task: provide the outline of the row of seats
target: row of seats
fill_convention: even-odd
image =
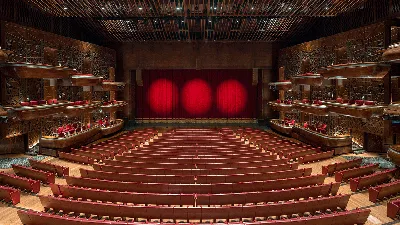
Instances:
[[[329,193],[335,195],[339,187],[339,183],[331,184],[323,184],[324,181],[322,177],[318,175],[291,179],[274,180],[278,183],[275,187],[269,187],[265,185],[254,185],[262,187],[253,187],[252,184],[239,187],[240,185],[231,186],[222,184],[212,185],[208,185],[202,189],[201,193],[192,192],[188,193],[181,193],[177,192],[171,193],[142,193],[123,190],[104,190],[96,188],[62,185],[52,185],[51,188],[55,196],[62,196],[66,198],[77,198],[88,199],[96,201],[129,203],[138,204],[176,205],[192,205],[196,199],[196,205],[212,205],[235,204],[257,203],[262,202],[278,201],[284,199],[289,199],[295,196],[300,196],[312,197],[307,195],[315,191],[314,197],[320,194],[329,195]],[[222,189],[226,187],[230,188],[227,191]],[[219,193],[218,190],[224,190]],[[268,183],[271,185],[272,181]],[[274,190],[276,188],[281,190]],[[218,193],[213,194],[214,191]],[[226,191],[229,193],[224,193]]]
[[[260,168],[265,167],[269,167],[270,165],[264,162],[268,162],[270,161],[257,161],[253,163],[249,162],[243,163],[227,163],[221,162],[203,163],[183,162],[185,163],[169,162],[160,162],[156,163],[138,162],[126,161],[106,159],[102,162],[106,165],[127,167],[144,168],[144,167],[149,168],[178,169],[225,169],[229,168],[236,169],[243,169],[247,168],[251,169],[255,167],[259,167]],[[282,165],[287,164],[288,159],[281,159],[275,164]],[[298,165],[298,163],[292,163],[293,166]],[[242,173],[244,172],[239,172]]]
[[[374,186],[391,181],[394,176],[397,169],[389,169],[383,171],[377,172],[366,176],[358,177],[350,179],[350,188],[353,192]]]
[[[60,177],[67,176],[69,176],[69,168],[64,166],[58,165],[53,164],[35,160],[31,159],[28,160],[32,168],[40,170],[45,171],[51,172],[56,174]]]
[[[28,167],[17,165],[12,165],[12,167],[14,171],[18,176],[25,177],[35,180],[38,180],[46,184],[56,183],[55,182],[55,174],[53,173],[48,172],[31,168],[32,167]]]
[[[324,166],[322,166],[322,173],[324,174],[331,175],[335,173],[337,171],[339,171],[356,167],[358,167],[360,166],[362,162],[362,158],[357,158],[359,159],[356,159],[339,163],[335,163]]]
[[[32,100],[28,102],[20,102],[20,105],[23,106],[34,106],[47,104],[51,105],[52,104],[57,104],[58,102],[58,100],[56,99],[48,99],[50,100],[45,101],[47,100]]]
[[[351,178],[353,178],[367,175],[371,174],[376,170],[379,168],[379,164],[371,164],[360,167],[357,167],[349,169],[339,171],[335,172],[335,181],[338,182],[343,182],[348,180]]]
[[[390,183],[380,185],[373,187],[371,187],[368,189],[369,193],[369,199],[370,201],[375,203],[383,199],[397,194],[400,193],[400,180],[397,180]]]
[[[27,178],[23,177],[17,176],[16,175],[2,172],[0,172],[0,184],[5,185],[20,189],[28,192],[39,193],[40,189],[40,181]]]
[[[248,218],[265,217],[298,214],[309,212],[332,210],[333,211],[339,208],[344,209],[348,202],[350,195],[337,195],[339,196],[325,197],[307,200],[295,201],[290,201],[283,203],[232,206],[212,207],[173,207],[151,206],[141,206],[118,204],[114,204],[66,199],[57,197],[47,196],[39,196],[41,202],[46,210],[52,209],[56,212],[62,210],[64,214],[70,212],[81,213],[88,215],[119,217],[125,218],[127,217],[134,218],[159,219],[192,219],[202,220],[205,219],[227,219]]]
[[[184,219],[188,221],[192,219],[228,219],[249,217],[254,221],[258,214],[265,219],[270,216],[286,215],[290,218],[294,214],[305,216],[321,214],[319,218],[315,217],[312,221],[318,224],[331,214],[344,224],[351,221],[365,221],[368,211],[336,212],[337,208],[346,208],[348,196],[335,196],[341,183],[324,184],[325,175],[311,175],[311,168],[298,169],[298,163],[288,163],[290,154],[292,159],[313,156],[303,161],[322,159],[330,154],[308,146],[281,140],[277,137],[260,130],[248,129],[234,131],[228,128],[220,129],[175,129],[159,134],[156,130],[136,131],[113,138],[108,141],[76,150],[71,155],[91,157],[95,171],[81,169],[81,177],[66,177],[67,185],[51,185],[53,193],[56,197],[41,197],[46,210],[52,208],[54,213],[62,210],[64,214],[70,212],[75,214],[84,213],[87,217],[91,215],[101,216],[129,218],[133,217],[151,219]],[[277,220],[289,224],[297,219]],[[259,223],[275,223],[272,221],[266,220]],[[277,159],[280,151],[283,158]],[[346,218],[345,222],[339,218]],[[96,223],[101,220],[90,221]],[[191,207],[180,207],[186,205]]]
[[[271,168],[277,168],[273,166],[281,165],[287,163],[283,161],[284,162],[275,162],[274,164],[270,165],[254,167],[242,168],[234,169],[236,168],[223,168],[203,169],[199,169],[194,167],[193,169],[172,169],[160,167],[156,168],[131,167],[106,165],[94,164],[93,165],[94,170],[101,171],[113,172],[132,173],[136,174],[140,173],[150,175],[210,175],[219,175],[240,174],[244,174],[262,172],[266,172],[271,171]]]
[[[288,188],[300,187],[305,182],[304,184],[309,184],[309,182],[314,182],[317,184],[321,182],[321,177],[317,175],[312,176],[308,176],[305,178],[291,178],[272,180],[268,180],[255,182],[237,183],[202,184],[192,184],[188,185],[174,184],[168,184],[127,182],[104,180],[87,178],[69,177],[65,177],[68,185],[105,190],[126,191],[130,192],[149,193],[174,193],[179,194],[184,193],[210,194],[233,193],[248,191],[267,191]],[[310,179],[309,181],[305,181],[306,178]],[[296,182],[300,182],[297,185]],[[281,196],[275,196],[279,198]]]
[[[315,225],[327,224],[334,225],[346,225],[363,224],[367,221],[370,211],[369,209],[356,209],[354,210],[331,213],[324,213],[313,216],[289,219],[275,220],[269,220],[246,223],[237,222],[231,223],[226,223],[229,225],[244,225],[248,224],[255,225],[296,225],[300,224]],[[98,220],[76,217],[63,216],[47,213],[40,212],[19,210],[18,214],[21,220],[24,225],[34,225],[38,224],[45,225],[52,225],[56,224],[69,225],[83,224],[98,225],[143,225],[143,223],[122,221],[112,221]],[[144,223],[149,225],[157,225],[160,223]],[[179,223],[182,225],[193,225],[190,223]]]
[[[279,179],[298,177],[303,176],[308,176],[312,173],[310,168],[302,168],[304,169],[287,170],[271,172],[261,173],[238,174],[222,175],[204,175],[194,176],[188,175],[184,176],[168,175],[150,175],[138,174],[124,173],[108,172],[87,170],[81,169],[81,177],[102,179],[124,181],[136,182],[149,183],[174,183],[185,184],[196,183],[201,184],[224,183],[233,183],[248,182]]]
[[[0,185],[0,200],[4,200],[4,201],[14,205],[18,204],[20,201],[20,191],[14,188],[9,187]]]

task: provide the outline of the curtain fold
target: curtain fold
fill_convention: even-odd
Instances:
[[[252,84],[252,70],[245,69],[239,70],[235,69],[213,70],[190,70],[181,69],[177,70],[142,70],[143,82],[143,86],[136,86],[136,114],[137,118],[169,118],[173,119],[184,118],[256,118],[257,108],[257,89]]]

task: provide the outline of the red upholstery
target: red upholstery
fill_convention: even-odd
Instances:
[[[367,221],[370,211],[369,209],[363,209],[361,210],[357,209],[355,210],[347,211],[330,214],[326,214],[303,218],[276,220],[272,220],[248,223],[245,224],[258,225],[296,225],[300,224],[315,225],[327,224],[334,225],[344,225],[363,224]],[[37,212],[30,210],[27,211],[19,209],[18,214],[23,224],[28,225],[37,225],[35,224],[48,225],[60,224],[67,225],[85,224],[96,225],[102,225],[106,224],[111,225],[139,225],[142,223],[119,221],[110,221],[98,220],[75,217],[69,217],[56,215],[47,213]],[[227,224],[242,225],[246,225],[243,223],[229,223]],[[145,223],[151,225],[156,225],[159,223]],[[182,225],[192,225],[188,223],[179,223]]]
[[[396,181],[390,183],[384,184],[374,187],[369,188],[369,200],[374,203],[384,198],[392,195],[397,194],[400,192],[400,180],[396,180]]]
[[[159,167],[161,168],[153,168],[131,167],[115,166],[94,164],[93,166],[95,170],[99,170],[111,172],[117,172],[140,173],[145,173],[149,175],[160,175],[164,174],[175,175],[220,175],[235,174],[257,172],[270,171],[269,166],[280,165],[286,163],[289,159],[272,160],[274,161],[279,161],[270,165],[267,164],[264,166],[249,168],[242,168],[234,169],[236,168],[228,169],[230,168],[224,169],[217,168],[215,169],[207,169],[209,170],[201,169],[184,170],[180,169],[170,169]]]
[[[87,151],[77,150],[73,150],[72,153],[77,155],[84,156],[101,161],[105,159],[106,156],[104,154],[96,152]]]
[[[38,193],[40,190],[40,182],[36,180],[34,180],[27,178],[16,176],[11,174],[3,173],[5,172],[0,172],[0,180],[1,184],[9,185],[10,186],[20,189],[28,191],[35,193]]]
[[[351,178],[367,175],[368,175],[374,172],[374,170],[378,169],[379,165],[380,164],[371,164],[365,166],[353,168],[345,170],[335,172],[335,181],[338,182],[346,181]]]
[[[317,152],[313,149],[305,149],[307,150],[303,150],[292,152],[288,154],[284,155],[284,154],[280,152],[281,157],[285,156],[286,157],[290,159],[294,159],[305,156],[313,154],[314,154]]]
[[[33,169],[34,168],[40,170],[48,171],[56,174],[61,177],[64,176],[68,176],[69,174],[69,169],[70,168],[59,165],[52,164],[44,162],[31,159],[29,159],[29,162]]]
[[[364,104],[367,105],[375,105],[375,102],[373,101],[365,101]]]
[[[60,159],[64,159],[75,162],[87,164],[93,164],[94,162],[94,160],[92,158],[85,156],[78,155],[69,153],[61,152],[59,152],[59,157]]]
[[[0,200],[3,200],[10,203],[14,205],[18,204],[20,201],[20,191],[16,189],[9,187],[4,186],[0,186]]]
[[[29,106],[30,104],[30,102],[20,102],[20,105],[23,106]]]
[[[53,173],[48,172],[34,169],[32,168],[16,165],[12,165],[12,167],[15,173],[19,176],[21,176],[36,180],[39,180],[44,183],[48,184],[55,183],[55,174]]]
[[[187,175],[185,176],[163,176],[135,174],[125,173],[107,172],[101,171],[93,171],[81,170],[81,175],[85,178],[102,179],[120,181],[138,182],[155,183],[185,184],[195,183],[200,184],[228,183],[253,182],[261,182],[267,179],[270,180],[280,179],[295,178],[310,175],[311,170],[305,169],[298,169],[296,170],[288,170],[272,172],[263,173],[243,174],[219,175],[199,175],[195,177]]]
[[[170,193],[174,194],[189,193],[207,194],[209,193],[213,194],[228,193],[234,193],[259,190],[257,191],[266,191],[299,186],[296,182],[303,185],[312,182],[323,182],[323,176],[318,175],[312,176],[315,181],[305,181],[311,178],[306,176],[304,179],[296,178],[292,178],[273,180],[269,180],[258,182],[247,182],[240,185],[236,183],[208,184],[209,185],[201,184],[189,184],[185,185],[156,183],[146,183],[124,182],[103,180],[87,178],[70,177],[66,177],[67,183],[68,185],[91,188],[108,190],[148,193]],[[336,193],[337,189],[333,189],[332,193]]]
[[[224,218],[228,219],[241,218],[254,218],[258,216],[275,216],[314,211],[320,210],[322,211],[333,208],[345,208],[351,195],[339,195],[336,196],[291,202],[286,202],[282,204],[277,203],[273,204],[239,206],[219,207],[164,207],[142,206],[124,205],[72,200],[49,196],[39,196],[41,202],[45,209],[53,208],[65,212],[79,212],[87,214],[115,216],[116,217],[129,217],[153,219],[164,218],[175,219],[188,218],[188,214],[190,219],[215,219]]]
[[[341,98],[337,98],[336,101],[338,103],[344,103],[343,99]]]
[[[334,151],[327,151],[329,152],[314,153],[316,154],[307,155],[299,159],[299,163],[304,163],[316,161],[325,159],[333,157],[334,153]]]
[[[359,106],[364,105],[364,100],[357,100],[356,99],[355,104]]]
[[[393,178],[396,171],[396,169],[389,169],[391,170],[387,170],[374,173],[373,174],[361,177],[350,179],[350,187],[353,192],[375,185],[376,185],[388,182]]]
[[[33,106],[37,106],[38,105],[38,101],[30,101],[30,105]]]
[[[332,175],[334,172],[347,169],[356,167],[360,166],[362,162],[362,158],[358,158],[353,160],[340,163],[336,163],[325,166],[322,167],[322,173],[325,174]]]
[[[395,219],[397,218],[397,214],[399,214],[400,210],[400,199],[398,198],[394,200],[393,200],[389,202],[388,201],[387,208],[387,216],[393,219]]]

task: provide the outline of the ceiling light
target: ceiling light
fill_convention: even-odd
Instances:
[[[182,9],[179,7],[176,8],[178,11]]]
[[[141,10],[144,8],[140,7],[137,9]]]
[[[100,8],[103,10],[105,10],[105,7]]]
[[[184,23],[183,19],[181,22]]]
[[[209,20],[210,23],[213,21]]]
[[[287,9],[292,10],[292,8],[290,7]]]
[[[66,10],[69,8],[65,7],[62,9]]]
[[[212,8],[215,10],[218,8],[216,7]]]
[[[252,7],[251,10],[254,10],[254,7]]]

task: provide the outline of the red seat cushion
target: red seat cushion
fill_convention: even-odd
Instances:
[[[364,100],[356,100],[355,102],[358,106],[362,106],[364,104]]]
[[[20,105],[23,106],[29,106],[30,104],[30,102],[20,102]]]
[[[365,101],[364,104],[367,105],[375,105],[375,102],[373,101]]]

